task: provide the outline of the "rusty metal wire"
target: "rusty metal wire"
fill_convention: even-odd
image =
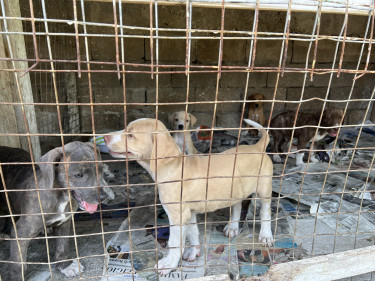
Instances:
[[[330,1],[339,6],[343,15],[336,24],[341,27],[337,34],[323,34],[322,18],[327,11],[324,1],[320,0],[310,7],[308,3],[298,5],[315,9],[309,13],[315,16],[311,33],[300,33],[293,27],[297,4],[291,0],[284,2],[281,30],[264,30],[265,5],[258,0],[236,5],[226,0],[208,1],[204,4],[196,0],[176,1],[168,4],[179,4],[184,18],[182,26],[164,22],[163,14],[169,6],[161,0],[141,0],[142,4],[129,4],[144,7],[147,15],[145,24],[133,23],[127,17],[128,1],[108,0],[112,12],[106,16],[107,22],[89,17],[91,1],[73,0],[67,12],[61,11],[61,17],[49,16],[49,3],[44,0],[20,1],[21,16],[7,12],[7,0],[0,0],[2,29],[0,33],[6,45],[6,55],[0,58],[0,72],[13,77],[17,99],[0,101],[0,107],[21,108],[21,117],[25,130],[0,130],[0,138],[15,137],[26,139],[31,162],[0,163],[0,178],[5,190],[0,190],[0,196],[4,197],[10,213],[0,215],[0,219],[11,219],[15,234],[13,238],[3,238],[4,242],[17,241],[18,251],[22,251],[22,242],[26,240],[44,241],[47,246],[47,262],[20,260],[21,266],[32,265],[47,266],[51,279],[59,279],[52,267],[61,261],[52,260],[49,240],[61,237],[73,240],[75,257],[63,261],[78,261],[78,280],[87,280],[100,277],[108,280],[117,275],[108,271],[109,262],[106,243],[111,236],[126,233],[129,238],[129,249],[119,251],[129,255],[131,278],[135,280],[137,275],[154,269],[135,269],[136,255],[155,251],[156,271],[161,250],[158,241],[158,211],[165,205],[179,205],[181,222],[173,222],[173,226],[179,228],[180,244],[180,256],[189,245],[183,246],[183,204],[205,203],[204,221],[194,223],[204,232],[200,244],[204,263],[193,266],[215,271],[224,266],[233,276],[231,249],[236,249],[237,242],[229,237],[226,242],[226,265],[210,264],[208,258],[209,252],[222,244],[212,243],[209,236],[216,225],[232,223],[233,206],[229,207],[229,219],[211,221],[207,211],[209,179],[231,179],[230,198],[214,200],[220,202],[243,200],[254,203],[251,208],[253,214],[240,222],[248,225],[250,238],[243,244],[253,251],[257,248],[257,227],[261,221],[256,215],[261,168],[254,176],[236,176],[237,156],[245,154],[238,151],[241,142],[242,124],[248,106],[255,102],[248,99],[250,91],[262,92],[267,87],[273,91],[263,102],[267,107],[265,127],[268,133],[274,130],[292,130],[292,139],[296,129],[311,128],[316,131],[310,147],[292,152],[292,141],[284,153],[268,152],[262,153],[261,166],[265,157],[279,154],[286,157],[285,162],[279,166],[281,173],[273,175],[274,185],[272,197],[273,211],[271,220],[275,242],[280,241],[285,235],[278,230],[283,221],[294,221],[289,234],[293,244],[308,239],[312,246],[304,258],[321,255],[318,239],[333,236],[332,253],[338,252],[339,239],[345,236],[354,237],[352,249],[359,247],[362,235],[372,235],[371,231],[360,231],[360,219],[363,214],[374,214],[371,210],[364,209],[364,197],[359,199],[358,211],[346,211],[343,197],[354,193],[348,186],[349,175],[354,172],[367,174],[363,177],[365,193],[372,177],[375,153],[368,168],[354,163],[355,153],[375,150],[375,146],[358,146],[365,122],[375,111],[374,61],[372,62],[374,39],[375,5],[355,5],[350,2]],[[129,121],[145,116],[162,120],[169,113],[163,109],[181,107],[185,113],[185,127],[188,114],[195,110],[207,118],[210,128],[199,130],[210,135],[209,152],[199,154],[209,160],[205,177],[185,178],[185,161],[194,156],[185,154],[186,136],[198,130],[193,128],[183,129],[181,179],[166,181],[158,179],[157,164],[154,182],[132,183],[131,173],[136,161],[131,159],[121,160],[126,174],[124,182],[107,185],[114,189],[122,188],[126,197],[127,207],[104,209],[99,201],[98,210],[101,229],[82,234],[77,231],[78,222],[73,215],[86,213],[73,208],[68,173],[69,165],[76,162],[67,160],[65,144],[72,140],[111,135],[108,130],[101,128],[97,116],[104,118],[106,111],[116,106],[120,109],[118,113],[120,123],[115,125],[127,137]],[[31,189],[10,190],[5,184],[4,166],[26,164],[32,165],[40,213],[14,214],[9,197],[10,192],[24,192]],[[60,190],[68,190],[70,210],[56,213],[43,210],[40,193],[49,190],[39,185],[36,170],[39,164],[60,164],[64,166],[67,187]],[[331,149],[314,148],[319,129],[332,128],[322,126],[323,112],[330,103],[344,109],[344,115],[338,127],[339,133],[348,128],[360,127],[353,147],[338,148],[336,138]],[[215,133],[223,131],[233,132],[236,137],[233,168],[230,176],[210,176]],[[42,216],[44,235],[32,238],[18,237],[16,218],[28,216]],[[318,228],[322,216],[319,211],[326,195],[340,197],[338,209],[324,214],[335,218],[334,234],[320,233]],[[73,234],[62,236],[48,234],[45,216],[52,214],[71,215]],[[35,139],[47,146],[51,138],[57,139],[63,152],[61,162],[41,162],[35,154]],[[97,97],[99,75],[115,74],[122,89],[118,100],[107,93],[108,103]],[[145,88],[154,90],[152,100],[141,101],[134,98],[128,76],[147,75],[153,81]],[[247,177],[258,177],[255,198],[237,198],[233,196],[234,181]],[[297,109],[292,128],[271,128],[271,120],[279,111],[280,105],[285,110],[293,106]],[[158,198],[158,185],[175,182],[180,184],[180,201],[161,204]],[[297,119],[303,107],[320,101],[318,125],[297,126]],[[163,95],[163,77],[183,74],[183,95],[180,100],[174,92],[166,99]],[[197,42],[206,42],[217,41],[218,48],[213,51],[217,59],[210,61],[194,61]],[[196,180],[204,180],[205,199],[198,201],[183,201],[183,192],[187,185]],[[118,211],[128,211],[128,227],[124,230],[109,230],[104,215]],[[288,74],[303,74],[303,79],[298,88],[298,97],[280,95],[283,81]],[[200,97],[193,81],[194,75],[214,75],[211,98]],[[244,74],[243,86],[234,86],[229,89],[239,88],[238,95],[223,96],[222,83],[226,74]],[[244,39],[247,43],[245,60],[233,63],[225,57],[228,43],[239,43]],[[131,207],[130,191],[137,188],[152,188],[155,194],[148,204]],[[100,237],[100,246],[103,252],[87,255],[80,253],[78,239]],[[104,258],[103,275],[87,276],[80,264],[91,258]],[[229,11],[233,8],[245,8],[250,16],[245,28],[238,26],[231,29]],[[198,12],[205,5],[217,10],[217,25],[198,26]],[[162,55],[165,42],[182,42],[183,59],[165,60]],[[276,63],[263,63],[261,57],[263,43],[281,43]],[[349,90],[338,99],[333,96],[334,77],[350,75],[352,82]],[[94,45],[101,40],[114,40],[113,59],[103,59],[94,52]],[[326,171],[311,171],[311,158],[317,152],[331,152]],[[141,231],[146,232],[154,231],[155,243],[153,249],[137,249],[134,242]],[[308,96],[309,81],[328,74],[324,95]],[[146,208],[154,221],[154,225],[134,228],[135,223],[131,213]],[[239,111],[229,113],[237,116],[231,123],[216,127],[221,113],[220,106],[238,105]],[[355,10],[368,17],[366,26],[361,26],[363,34],[359,35],[349,29],[352,24],[351,15]],[[83,163],[95,163],[96,185],[77,189],[90,188],[100,190],[99,163],[114,164],[120,160],[103,159],[96,153],[94,158]],[[319,48],[323,42],[335,43],[335,52],[329,63],[319,63]],[[307,164],[299,170],[289,170],[287,163],[291,156],[303,152],[309,155]],[[254,74],[268,75],[275,74],[274,86],[250,87]],[[142,61],[130,58],[130,40],[144,41],[144,57]],[[329,169],[334,165],[332,154],[342,152],[351,153],[348,165],[337,170]],[[323,175],[322,189],[313,192],[304,192],[308,176]],[[341,191],[331,191],[327,189],[329,176],[342,174],[346,177]],[[341,215],[357,215],[354,231],[339,231]],[[293,62],[290,56],[300,42],[308,45],[304,63]],[[298,194],[282,193],[286,180],[301,175]],[[17,35],[26,38],[27,57],[18,57],[13,41]],[[305,195],[317,198],[317,213],[303,213]],[[312,234],[299,235],[298,229],[303,220],[312,218],[314,222]],[[345,61],[350,44],[360,48],[355,65]],[[282,200],[295,200],[296,214],[292,216],[283,211]],[[359,108],[365,112],[355,123],[350,115],[358,103],[367,104]],[[68,74],[75,84],[75,97],[67,98],[67,86]],[[31,120],[28,111],[31,107],[35,109],[38,130],[29,129]],[[192,269],[181,262],[176,269],[181,281],[185,272]],[[29,76],[32,93],[26,93],[21,81]],[[0,266],[18,262],[3,259],[4,253],[0,252]],[[23,30],[8,28],[13,22],[22,22]],[[209,114],[195,109],[202,105],[211,106]],[[156,144],[156,157],[143,159],[148,161],[161,160],[169,157],[159,157]],[[358,89],[364,89],[372,95],[358,97]],[[266,251],[276,253],[277,248],[275,243]],[[291,257],[298,260],[297,250],[293,247]],[[253,271],[257,263],[253,258],[249,264]],[[360,77],[368,85],[359,87]],[[33,97],[32,101],[23,99],[26,94]],[[125,136],[125,149],[128,154],[129,147]],[[273,260],[266,264],[272,269]],[[73,55],[64,52],[69,49]],[[94,140],[95,151],[98,147]]]

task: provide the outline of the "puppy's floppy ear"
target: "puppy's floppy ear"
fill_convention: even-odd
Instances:
[[[46,163],[44,164],[39,164],[40,169],[43,175],[43,179],[47,181],[47,182],[44,188],[51,188],[53,187],[53,183],[55,179],[55,174],[56,164],[50,163]],[[41,157],[40,162],[60,162],[63,155],[62,149],[63,148],[59,147],[50,151]]]
[[[172,128],[173,122],[174,118],[175,120],[176,113],[177,112],[173,113],[168,116],[169,127],[173,129],[175,128]]]
[[[100,150],[97,144],[96,146],[96,150],[98,158],[98,160],[101,160],[101,155]],[[85,144],[93,148],[94,150],[95,146],[94,143],[90,142],[85,142]]]
[[[191,122],[190,123],[190,129],[196,124],[197,120],[197,118],[193,115],[190,113],[189,112]]]
[[[266,98],[263,94],[261,96],[261,100],[266,100]]]
[[[151,154],[151,159],[158,159],[156,160],[150,160],[150,168],[152,173],[155,174],[156,170],[156,165],[160,167],[181,158],[177,157],[181,154],[179,148],[169,133],[167,131],[163,132],[158,132],[152,136],[153,140],[153,146]]]

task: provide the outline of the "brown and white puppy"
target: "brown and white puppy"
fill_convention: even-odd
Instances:
[[[271,128],[283,128],[281,129],[273,129],[269,131],[273,138],[272,152],[280,153],[288,151],[286,145],[291,139],[296,112],[294,111],[286,111],[275,116],[271,122]],[[319,111],[314,113],[298,112],[297,118],[295,127],[302,127],[294,130],[294,135],[293,137],[298,139],[297,151],[305,149],[308,144],[313,141],[316,131],[316,127],[310,127],[313,126],[318,126],[321,112]],[[338,127],[340,125],[343,115],[343,110],[334,108],[327,108],[323,113],[323,114],[320,126],[325,128],[319,128],[315,138],[315,142],[324,138],[327,134],[331,136],[336,136],[338,131],[337,125]],[[296,165],[303,165],[303,160],[304,152],[298,152],[296,158]],[[279,155],[275,154],[273,158],[276,163],[282,161]],[[312,156],[310,160],[312,162],[317,162],[319,161]]]
[[[193,262],[200,255],[198,227],[196,223],[196,214],[214,211],[221,208],[232,206],[231,220],[224,229],[225,235],[232,237],[238,234],[242,200],[255,192],[262,200],[261,219],[261,228],[258,240],[265,245],[271,245],[273,240],[271,228],[271,216],[270,209],[272,185],[273,165],[271,159],[265,153],[265,149],[269,141],[269,136],[262,126],[250,120],[244,121],[262,131],[262,138],[254,145],[240,145],[235,158],[236,148],[229,149],[219,154],[212,155],[209,163],[208,157],[196,155],[189,157],[181,157],[181,152],[163,123],[154,119],[141,119],[129,123],[127,133],[117,132],[113,135],[105,136],[105,141],[113,157],[134,159],[147,170],[153,179],[157,179],[159,198],[168,216],[170,225],[170,236],[168,244],[170,248],[168,255],[159,261],[155,267],[161,275],[166,275],[178,265],[181,257],[180,247],[184,248],[186,237],[190,242],[190,246],[185,248],[183,258]],[[206,180],[208,167],[210,177]],[[183,180],[183,190],[182,187],[181,180]]]
[[[177,132],[171,133],[177,145],[180,147],[181,151],[183,151],[184,145],[184,138],[185,140],[185,154],[189,155],[194,154],[199,154],[194,145],[192,141],[190,132],[184,132],[183,130],[187,130],[191,128],[195,125],[197,121],[196,117],[189,113],[186,114],[186,121],[185,118],[185,111],[181,111],[170,114],[168,120],[169,120],[170,128],[173,130],[180,130],[183,132]]]
[[[258,94],[253,94],[248,97],[248,100],[255,101],[249,103],[248,115],[248,119],[252,120],[258,123],[262,126],[264,126],[265,122],[265,118],[264,113],[263,104],[262,100],[266,99],[264,95],[257,93]],[[258,134],[257,130],[249,130],[249,134],[252,135],[256,135]],[[247,129],[252,127],[250,125],[246,125]],[[244,131],[245,135],[248,131]]]

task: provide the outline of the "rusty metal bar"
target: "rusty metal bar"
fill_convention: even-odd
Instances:
[[[158,233],[157,210],[162,206],[157,197],[158,193],[157,184],[163,184],[175,182],[179,183],[181,188],[180,201],[166,204],[174,204],[180,207],[180,223],[176,222],[174,226],[180,228],[180,241],[179,248],[181,256],[184,250],[182,238],[182,204],[204,202],[207,211],[207,203],[212,202],[208,197],[208,183],[210,179],[218,178],[220,179],[231,178],[231,197],[224,200],[235,201],[241,199],[249,201],[253,199],[233,197],[233,190],[235,179],[249,177],[236,175],[237,156],[243,154],[238,151],[245,112],[245,106],[252,103],[248,99],[248,92],[258,87],[250,86],[252,75],[257,73],[276,74],[275,86],[270,87],[273,93],[272,97],[263,102],[270,105],[270,117],[265,127],[267,131],[286,128],[270,128],[271,118],[276,110],[275,106],[279,104],[291,105],[297,105],[297,113],[295,117],[293,128],[287,128],[293,131],[306,127],[315,128],[315,138],[319,129],[327,127],[321,126],[323,111],[327,103],[333,103],[344,106],[344,116],[348,114],[348,107],[355,102],[368,102],[365,115],[369,112],[370,106],[374,101],[375,87],[370,98],[356,98],[354,94],[356,80],[366,74],[375,74],[375,70],[371,69],[370,58],[372,48],[375,17],[374,3],[361,6],[360,13],[369,16],[364,37],[348,34],[349,16],[356,5],[347,0],[345,5],[336,1],[331,3],[340,4],[341,10],[346,10],[340,34],[326,35],[321,35],[321,16],[326,10],[327,4],[321,0],[315,1],[314,9],[315,19],[313,30],[311,34],[300,34],[291,30],[291,16],[296,10],[296,0],[286,0],[284,31],[280,32],[259,31],[262,27],[260,21],[262,15],[260,11],[264,10],[264,2],[257,0],[252,0],[247,3],[233,3],[226,0],[210,1],[205,2],[193,0],[184,1],[140,0],[129,3],[141,2],[148,5],[149,17],[145,27],[125,25],[123,21],[125,6],[129,1],[118,0],[107,0],[112,4],[113,18],[113,23],[101,23],[86,19],[85,9],[90,1],[81,0],[82,20],[77,15],[76,0],[73,0],[73,20],[48,18],[46,13],[45,0],[41,0],[43,17],[34,13],[33,1],[29,0],[30,17],[12,17],[5,15],[4,11],[0,19],[5,23],[10,20],[20,20],[29,28],[22,32],[11,32],[6,28],[0,32],[9,41],[9,35],[23,35],[32,37],[32,45],[29,50],[34,54],[34,58],[23,59],[13,57],[0,59],[13,67],[4,68],[0,70],[18,77],[26,74],[35,75],[35,86],[42,85],[47,89],[52,85],[51,96],[47,96],[35,102],[23,102],[22,97],[20,102],[4,101],[0,102],[0,106],[9,106],[22,107],[26,128],[27,126],[27,117],[24,110],[24,106],[38,106],[43,107],[42,113],[49,114],[49,109],[56,109],[57,113],[58,132],[40,131],[36,133],[19,133],[1,132],[0,136],[24,136],[28,138],[31,150],[30,138],[35,136],[52,137],[58,137],[63,145],[69,137],[94,137],[98,135],[98,130],[95,126],[95,117],[98,108],[117,106],[123,110],[124,118],[124,135],[128,134],[127,127],[128,121],[134,117],[128,116],[131,106],[147,106],[155,114],[156,120],[163,116],[160,109],[164,106],[179,106],[184,107],[185,121],[190,109],[197,105],[205,104],[213,106],[211,128],[201,130],[209,133],[212,141],[215,132],[221,130],[235,131],[237,136],[235,153],[222,153],[234,155],[234,163],[231,176],[210,176],[211,156],[215,155],[211,141],[208,154],[199,154],[208,158],[207,174],[203,177],[185,178],[183,163],[181,176],[179,180],[164,181],[158,180],[156,170],[155,183],[132,183],[129,174],[130,166],[135,160],[129,159],[123,160],[126,171],[126,180],[121,184],[113,184],[108,187],[126,188],[128,207],[103,210],[99,203],[100,222],[101,230],[83,234],[76,234],[76,225],[73,217],[73,235],[68,235],[63,237],[74,239],[76,256],[75,261],[93,257],[108,257],[105,235],[119,234],[121,231],[107,231],[104,226],[103,214],[110,211],[127,210],[129,223],[128,228],[122,231],[129,234],[130,244],[129,254],[132,266],[130,271],[132,278],[136,280],[136,274],[148,270],[135,270],[133,255],[151,250],[156,251],[155,261],[158,265],[158,242],[155,238],[155,248],[147,250],[138,250],[133,246],[134,230],[134,221],[131,217],[130,211],[146,207],[155,211],[155,226],[151,227],[147,226],[135,229],[136,231],[155,230],[155,237]],[[298,171],[289,172],[286,166],[288,158],[291,153],[292,143],[288,146],[288,151],[278,154],[287,156],[280,175],[274,175],[272,179],[280,179],[279,195],[270,199],[275,200],[276,211],[271,220],[275,227],[274,232],[275,240],[279,239],[277,227],[280,219],[285,219],[288,215],[282,214],[280,200],[289,197],[281,194],[282,184],[286,177],[294,175],[302,175],[299,193],[291,195],[297,196],[297,214],[295,218],[294,233],[290,234],[295,242],[297,238],[297,228],[299,221],[303,218],[314,216],[314,234],[305,236],[311,237],[312,245],[310,257],[319,256],[316,252],[316,238],[330,235],[318,233],[317,228],[318,214],[298,214],[302,204],[301,198],[306,195],[319,197],[318,209],[324,195],[332,195],[341,196],[339,210],[326,214],[337,216],[332,253],[336,251],[337,244],[336,240],[345,235],[355,236],[354,248],[357,248],[357,238],[363,233],[359,231],[359,219],[362,214],[372,212],[363,209],[363,198],[361,201],[358,212],[349,212],[341,210],[344,195],[352,193],[345,189],[349,173],[354,171],[368,173],[364,183],[369,183],[369,177],[374,168],[375,153],[369,168],[356,165],[353,161],[355,151],[374,150],[374,146],[357,147],[362,132],[361,128],[353,148],[333,148],[333,152],[348,151],[353,151],[349,166],[336,171],[330,171],[329,167],[333,164],[331,157],[326,171],[318,172],[312,172],[307,169],[310,163],[310,158],[317,149],[313,148],[314,141],[309,149],[301,149],[296,152],[308,152],[309,158],[306,167]],[[122,91],[122,100],[118,102],[100,102],[95,100],[95,74],[116,74],[121,83]],[[129,85],[125,81],[129,74],[146,74],[156,81],[146,87],[155,88],[155,101],[132,100],[133,96],[128,96]],[[79,133],[63,131],[63,106],[90,107],[90,125],[80,129]],[[181,74],[186,78],[186,93],[181,101],[165,101],[161,91],[162,87],[159,76]],[[76,74],[82,79],[87,78],[88,82],[79,86],[88,90],[88,101],[78,99],[73,102],[66,101],[61,99],[64,80],[59,78],[69,73]],[[254,16],[251,31],[239,30],[225,30],[226,16],[228,9],[234,7],[247,8]],[[226,40],[246,40],[249,44],[246,50],[248,57],[247,63],[235,65],[226,65],[227,61],[223,61],[224,47]],[[216,79],[214,97],[207,101],[202,101],[194,98],[194,86],[191,77],[200,73],[216,75]],[[194,40],[216,40],[219,44],[217,63],[202,63],[193,61]],[[185,9],[185,27],[173,28],[162,28],[161,5],[170,4],[184,4],[180,7]],[[264,41],[276,40],[282,43],[277,66],[261,65],[254,66],[261,50],[258,44],[260,40]],[[115,44],[115,59],[108,61],[93,61],[89,48],[89,40],[102,40],[108,38],[114,38]],[[285,73],[290,74],[303,74],[304,78],[301,88],[301,94],[299,100],[288,100],[288,95],[284,98],[278,98],[278,90],[283,87],[281,80]],[[220,13],[220,28],[198,28],[194,26],[193,12],[206,5],[217,8]],[[182,40],[185,44],[184,51],[185,55],[184,59],[174,64],[170,62],[165,63],[160,57],[161,45],[159,40]],[[221,82],[223,75],[229,73],[246,74],[245,86],[240,87],[241,98],[232,97],[222,100],[222,87]],[[313,126],[296,126],[300,107],[311,101],[322,101],[323,105],[318,124]],[[127,50],[126,39],[141,39],[150,44],[150,60],[144,58],[139,62],[124,61]],[[348,74],[353,76],[352,86],[348,96],[336,100],[330,97],[333,75]],[[215,128],[215,122],[220,113],[221,105],[239,105],[240,111],[234,113],[240,115],[240,124],[233,124],[232,127]],[[305,98],[305,92],[308,87],[307,80],[308,74],[313,80],[313,75],[325,75],[330,75],[324,98],[317,97]],[[103,247],[103,254],[79,256],[77,238],[93,237],[101,234],[101,243]],[[51,40],[53,36],[76,42],[73,48],[76,53],[73,59],[63,58],[55,59],[51,44]],[[155,189],[155,196],[150,204],[140,206],[130,207],[130,188],[144,186]],[[182,191],[185,186],[195,180],[202,180],[206,183],[205,188],[206,194],[204,200],[183,202]],[[305,65],[287,64],[288,55],[292,42],[309,42]],[[321,39],[336,43],[335,55],[332,59],[331,68],[317,61],[318,43]],[[201,246],[205,249],[204,265],[199,265],[205,268],[214,267],[220,265],[209,265],[207,259],[208,247],[213,245],[208,243],[208,228],[215,223],[231,223],[232,207],[229,207],[229,221],[221,221],[209,222],[206,211],[203,222],[194,223],[204,229],[204,241]],[[339,215],[350,214],[358,215],[357,223],[355,232],[342,233],[338,231]],[[349,65],[343,64],[345,51],[348,47],[348,43],[361,44],[361,50],[356,68]],[[342,192],[325,190],[328,175],[346,173],[345,185]],[[304,186],[307,175],[324,175],[323,187],[314,193],[303,191]],[[53,279],[51,265],[58,263],[51,261],[47,238],[57,238],[46,234],[32,239],[47,241],[48,262],[33,262],[21,261],[22,265],[31,264],[44,264],[49,266],[50,274]],[[63,24],[74,25],[74,32],[48,32],[52,24]],[[261,221],[255,217],[256,205],[253,205],[254,216],[252,222],[252,240],[247,243],[254,251],[256,243],[255,236],[255,226]],[[99,184],[98,162],[113,163],[118,160],[99,160],[97,153],[94,160],[84,162],[95,163],[97,176],[97,185],[89,188],[97,188]],[[196,129],[183,129],[184,138],[181,158],[184,160],[192,156],[185,153],[185,137]],[[111,30],[108,34],[99,32],[88,34],[87,27],[98,27],[107,28]],[[39,50],[43,39],[47,40],[48,56],[43,58]],[[365,46],[368,46],[367,59],[364,68],[360,69],[361,62]],[[4,187],[3,165],[14,165],[23,163],[0,163],[0,176]],[[183,274],[190,268],[181,264],[176,268],[183,280]],[[25,62],[30,63],[31,67],[24,69],[15,66],[15,62]],[[338,131],[347,128],[353,128],[354,124],[344,124],[342,119]],[[66,158],[65,152],[63,147],[63,161],[59,162],[67,169],[69,163]],[[84,38],[85,54],[81,59],[80,40]],[[54,214],[41,210],[41,213],[26,214],[32,216],[42,216]],[[7,203],[11,208],[8,196],[9,190],[5,187],[5,191],[0,191],[0,195],[4,193]],[[19,242],[29,238],[18,237],[16,232],[16,238],[6,238],[7,241],[15,240]],[[11,213],[2,217],[10,218],[15,226],[16,215]],[[36,183],[35,166],[41,163],[32,158],[32,164]],[[62,213],[73,215],[82,211],[74,211],[71,204],[70,211]],[[104,276],[83,276],[80,271],[80,280]],[[265,151],[262,155],[262,161],[266,154],[270,156],[278,153]],[[315,45],[311,67],[309,61],[313,45]],[[170,157],[159,157],[156,150],[156,158],[144,160],[160,160]],[[103,275],[108,279],[115,276],[106,271]],[[234,242],[228,239],[227,248],[234,247]],[[227,266],[229,271],[231,265],[229,249]],[[45,30],[36,30],[39,24],[44,25]],[[258,174],[250,177],[261,178],[260,168]],[[127,137],[125,138],[125,149],[128,153]],[[37,192],[47,189],[39,188],[37,183]],[[84,133],[85,129],[89,129],[91,133]],[[319,151],[332,151],[328,149],[319,149]],[[298,4],[307,7],[309,3]],[[0,0],[3,8],[4,9],[4,0]],[[335,66],[339,55],[339,65]],[[69,186],[61,190],[71,190]],[[104,267],[108,268],[107,258]],[[342,44],[340,55],[338,48]],[[42,75],[47,79],[42,82]],[[67,172],[65,179],[69,182]],[[157,126],[153,136],[157,134]],[[46,221],[43,227],[46,231]],[[270,262],[271,270],[274,265]],[[21,192],[28,189],[14,191]],[[252,261],[252,268],[256,262]],[[41,81],[36,81],[39,76]]]

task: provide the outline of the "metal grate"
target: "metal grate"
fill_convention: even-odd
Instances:
[[[50,249],[58,236],[49,233],[45,216],[51,213],[43,209],[43,189],[38,178],[38,164],[61,164],[68,171],[71,162],[66,156],[65,145],[73,140],[88,141],[121,129],[128,136],[127,123],[145,117],[158,119],[166,123],[168,114],[180,110],[196,115],[204,128],[182,130],[186,134],[204,132],[209,139],[207,152],[200,155],[209,161],[202,189],[207,207],[211,158],[226,147],[236,147],[231,182],[232,196],[239,147],[243,141],[250,143],[256,139],[242,134],[246,129],[242,123],[250,104],[249,95],[259,92],[264,94],[265,128],[269,131],[283,129],[271,127],[271,119],[281,112],[295,110],[296,116],[292,130],[294,135],[299,112],[320,112],[319,123],[315,126],[301,126],[316,128],[315,137],[309,149],[294,151],[291,141],[286,152],[281,153],[284,163],[274,165],[271,205],[272,215],[273,247],[263,248],[257,240],[260,219],[257,215],[257,198],[243,198],[242,234],[237,239],[215,236],[222,225],[231,222],[233,207],[229,208],[229,217],[219,212],[205,212],[194,222],[200,229],[201,256],[196,263],[181,262],[168,278],[182,280],[189,277],[246,278],[281,268],[281,274],[292,274],[275,263],[280,261],[311,260],[329,254],[354,250],[374,245],[373,230],[374,207],[373,199],[364,199],[363,194],[372,195],[374,151],[371,135],[375,119],[374,98],[375,89],[373,40],[375,12],[373,1],[133,1],[90,1],[0,0],[3,45],[0,44],[0,82],[5,90],[0,102],[0,111],[6,112],[0,122],[0,144],[25,148],[30,152],[32,171],[41,212],[27,216],[40,216],[43,221],[43,234],[35,237],[20,237],[18,233],[0,240],[4,245],[0,251],[0,276],[6,280],[8,266],[14,263],[28,265],[31,280],[88,280],[128,280],[140,278],[151,280],[169,280],[154,273],[153,265],[167,253],[160,236],[170,225],[161,223],[162,205],[159,199],[157,184],[166,184],[147,176],[133,159],[117,159],[97,154],[86,163],[95,163],[96,183],[91,189],[101,189],[99,171],[103,163],[108,165],[116,180],[106,174],[106,180],[117,196],[107,207],[99,203],[97,220],[87,220],[86,212],[74,209],[69,191],[70,211],[57,214],[72,214],[72,234],[62,236],[69,239],[72,247],[68,261],[79,261],[77,276],[69,278],[63,275],[54,267],[62,261],[55,261]],[[314,149],[324,110],[334,107],[344,109],[338,135],[357,133],[350,136],[350,145],[338,137],[329,146]],[[332,268],[311,272],[309,278],[319,280],[347,278],[354,280],[374,280],[369,261],[363,267],[354,264],[341,273]],[[27,260],[10,261],[8,253],[10,241],[17,241],[17,250],[21,251],[24,240],[32,240]],[[5,188],[0,194],[10,208],[9,194],[13,192],[6,187],[6,168],[17,163],[0,163],[1,182]],[[44,153],[58,146],[62,146],[62,161],[40,161],[40,150]],[[117,265],[108,253],[112,242],[120,238],[128,241],[127,248],[116,248]],[[308,157],[306,165],[294,167],[291,157],[305,151]],[[315,152],[329,155],[326,163],[312,164],[311,159]],[[18,215],[4,210],[0,219],[10,219],[15,228]],[[261,162],[268,156],[279,154],[264,148]],[[175,222],[181,241],[183,224]],[[181,190],[190,182],[180,176]],[[223,136],[233,142],[214,143]],[[280,280],[268,273],[263,280]],[[67,187],[60,190],[72,190],[66,171]],[[191,203],[179,201],[181,222],[183,204]],[[183,152],[180,158],[196,157]],[[46,247],[41,254],[37,247]],[[180,255],[184,249],[180,240]],[[95,148],[102,147],[94,141]]]

